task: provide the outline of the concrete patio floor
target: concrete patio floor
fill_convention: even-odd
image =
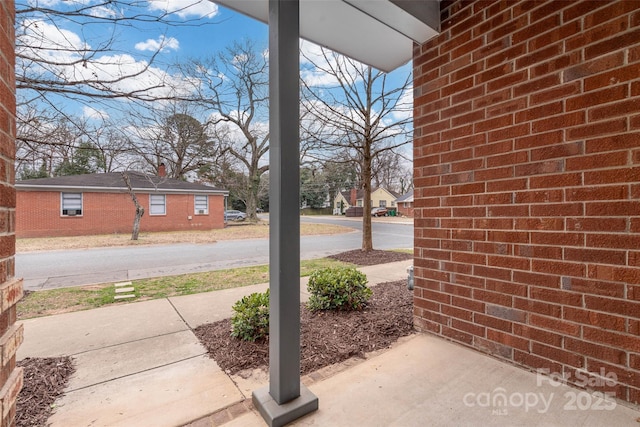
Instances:
[[[345,366],[332,368],[303,378],[303,382],[319,399],[319,410],[290,424],[294,426],[392,426],[412,427],[427,426],[623,426],[638,427],[640,423],[640,409],[611,400],[605,400],[589,392],[551,382],[549,378],[509,365],[467,348],[426,334],[415,334],[401,340],[392,348],[361,361],[350,361]],[[265,426],[264,420],[246,401],[243,408],[238,405],[192,423],[188,427],[234,426],[241,427]]]

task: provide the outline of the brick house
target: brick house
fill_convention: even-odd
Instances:
[[[413,217],[414,203],[413,189],[403,195],[399,197],[394,201],[397,207],[398,213],[401,215],[409,217]]]
[[[17,201],[16,237],[40,237],[124,233],[130,233],[135,215],[135,207],[121,173],[116,172],[25,180],[16,182]],[[224,227],[224,211],[226,191],[199,184],[134,172],[128,172],[132,188],[145,213],[140,222],[140,232],[160,231],[209,230]]]
[[[414,49],[414,82],[415,286],[414,305],[415,327],[523,367],[559,374],[578,386],[587,371],[594,389],[615,393],[618,398],[638,405],[640,396],[640,1],[496,1],[441,1],[441,34]],[[602,380],[602,374],[617,378],[614,385]]]

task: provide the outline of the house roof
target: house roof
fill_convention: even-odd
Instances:
[[[351,203],[351,190],[347,190],[345,191],[341,191],[340,193],[345,199],[348,203]],[[359,189],[356,193],[356,200],[362,199],[364,194],[364,190],[363,189]]]
[[[392,190],[389,190],[385,188],[378,188],[384,190],[391,194],[392,196],[396,198],[400,196],[400,193],[396,192]],[[374,191],[377,190],[376,188]]]
[[[34,191],[50,191],[73,190],[104,192],[120,192],[127,191],[121,172],[111,172],[109,173],[101,173],[65,176],[17,181],[15,186],[17,190]],[[132,187],[135,192],[192,193],[202,193],[228,195],[228,191],[205,185],[131,171],[127,171]]]
[[[396,203],[401,202],[413,202],[413,189],[412,189],[409,191],[395,200]]]

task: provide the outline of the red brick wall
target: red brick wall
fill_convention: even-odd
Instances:
[[[399,213],[405,216],[412,217],[413,217],[413,202],[398,202],[397,208]]]
[[[442,1],[442,34],[414,50],[415,132],[414,158],[415,208],[415,326],[527,368],[543,368],[575,379],[575,369],[616,374],[619,384],[610,388],[621,399],[640,404],[640,1],[548,1],[526,2]]]
[[[14,2],[3,0],[0,4],[0,357],[0,399],[2,410],[0,414],[0,426],[14,426],[15,412],[15,403],[18,393],[22,386],[23,377],[22,368],[16,368],[16,352],[23,339],[23,331],[22,324],[16,324],[16,303],[23,297],[22,281],[14,278],[15,235],[14,230],[15,205],[14,172],[15,142],[15,91],[14,68],[15,61],[14,48]]]
[[[131,233],[135,214],[135,207],[128,193],[109,193],[87,192],[83,193],[83,216],[60,216],[60,191],[17,191],[17,201],[16,235],[20,238],[33,237],[127,233]],[[149,215],[149,194],[136,194],[139,202],[146,210],[140,224],[140,232],[160,231],[209,230],[223,227],[224,196],[209,196],[209,213],[204,215],[194,215],[194,194],[166,194],[166,215]]]

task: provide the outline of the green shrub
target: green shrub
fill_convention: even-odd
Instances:
[[[309,309],[314,310],[361,310],[366,304],[372,293],[371,289],[366,286],[367,280],[366,275],[353,268],[337,267],[330,267],[314,271],[310,276],[307,288],[310,294],[308,305]]]
[[[247,341],[254,341],[266,337],[269,332],[269,290],[263,293],[253,293],[244,297],[235,303],[233,307],[234,313],[231,318],[232,328],[231,336]]]

